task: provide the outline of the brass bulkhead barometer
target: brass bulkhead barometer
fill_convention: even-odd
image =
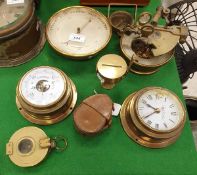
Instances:
[[[59,122],[69,115],[73,110],[77,100],[77,93],[76,88],[74,84],[70,78],[63,72],[57,68],[42,66],[43,67],[38,67],[31,70],[25,74],[19,82],[16,91],[16,100],[17,106],[21,114],[28,120],[33,123],[44,125],[48,125]]]
[[[175,142],[180,135],[185,123],[186,117],[186,113],[183,105],[177,96],[172,92],[166,89],[159,87],[148,87],[146,88],[134,93],[127,97],[122,106],[121,112],[120,117],[121,115],[121,122],[124,129],[128,136],[133,139],[137,143],[147,147],[156,148],[160,148],[165,147]]]
[[[72,58],[79,59],[90,58],[94,55],[100,51],[107,45],[110,40],[112,33],[111,27],[107,19],[104,15],[97,11],[89,7],[79,6],[73,6],[61,10],[56,13],[50,18],[46,28],[46,33],[49,43],[52,47],[54,49],[59,53],[65,56],[68,56]]]
[[[44,29],[40,22],[37,18],[35,14],[35,5],[33,0],[0,0],[0,67],[8,67],[15,66],[19,65],[28,61],[38,54],[44,45],[45,41],[45,34]]]
[[[36,127],[30,127],[32,126],[28,127],[25,127],[20,129],[13,134],[10,139],[6,146],[6,153],[9,157],[12,162],[18,166],[23,167],[30,167],[34,166],[38,164],[46,158],[51,149],[55,149],[59,152],[65,150],[67,146],[67,142],[65,138],[61,136],[58,136],[53,138],[49,138],[44,131]],[[60,142],[63,143],[60,148]]]

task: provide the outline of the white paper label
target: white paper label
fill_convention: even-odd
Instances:
[[[121,108],[121,105],[116,103],[114,103],[113,106],[112,115],[114,116],[118,116],[120,112]]]
[[[84,35],[80,34],[76,34],[72,33],[69,37],[69,40],[72,41],[82,43],[84,43],[86,38]]]
[[[24,0],[7,0],[7,4],[9,5],[14,4],[24,3]]]

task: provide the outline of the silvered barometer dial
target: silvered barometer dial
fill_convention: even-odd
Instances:
[[[182,103],[176,95],[172,92],[166,89],[158,87],[148,87],[132,94],[126,99],[123,105],[121,112],[121,121],[125,131],[129,137],[130,137],[138,143],[144,146],[155,148],[159,148],[167,146],[172,143],[175,142],[181,133],[182,129],[183,129],[186,117],[185,110]]]
[[[60,70],[56,68],[48,67],[39,67],[32,70],[25,74],[19,83],[17,89],[17,104],[20,111],[25,117],[32,122],[40,124],[50,124],[55,123],[65,118],[73,109],[76,102],[77,96],[76,88],[71,80]]]
[[[46,31],[48,40],[51,46],[58,52],[66,56],[69,56],[75,58],[80,58],[85,57],[89,58],[104,48],[108,43],[111,37],[112,32],[111,27],[107,19],[104,15],[97,11],[93,9],[88,7],[78,6],[72,6],[74,7],[69,7],[61,10],[54,14],[50,19],[47,25],[47,29]]]

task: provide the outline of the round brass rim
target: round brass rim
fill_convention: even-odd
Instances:
[[[72,112],[77,101],[77,91],[75,86],[73,82],[69,79],[69,82],[71,86],[72,92],[71,90],[71,94],[67,102],[62,108],[58,109],[58,111],[54,111],[53,113],[49,113],[48,115],[43,115],[41,116],[38,114],[31,113],[23,108],[19,102],[17,98],[16,99],[16,103],[19,110],[23,117],[27,119],[29,121],[36,124],[43,125],[49,125],[57,123],[61,121],[67,117]]]
[[[37,24],[39,25],[40,37],[38,42],[35,46],[35,47],[30,50],[30,52],[22,56],[18,57],[17,57],[14,59],[8,59],[4,60],[0,59],[0,67],[14,67],[25,63],[33,59],[34,58],[40,53],[44,46],[46,41],[45,34],[45,28],[43,24],[42,25],[41,21],[38,21]]]
[[[24,127],[15,132],[11,137],[8,144],[12,145],[12,154],[9,154],[10,160],[15,164],[18,166],[23,167],[29,167],[34,166],[41,162],[46,156],[49,150],[49,148],[40,148],[39,141],[44,138],[48,138],[44,131],[36,127]],[[26,154],[18,153],[20,152],[18,146],[20,142],[21,141],[25,139],[27,139],[32,141],[33,147],[30,153]]]
[[[50,17],[46,26],[46,36],[49,43],[54,50],[64,56],[68,56],[68,57],[77,59],[77,58],[81,59],[79,58],[84,58],[92,56],[104,49],[106,47],[110,40],[112,35],[112,29],[107,17],[103,14],[96,10],[92,8],[84,6],[72,6],[70,7],[64,8],[58,11]],[[53,18],[59,14],[60,13],[69,9],[71,9],[72,8],[85,8],[89,11],[93,11],[96,14],[102,18],[103,18],[104,21],[106,21],[106,25],[107,23],[110,30],[110,34],[109,34],[107,42],[101,47],[94,52],[92,52],[85,54],[71,54],[64,52],[61,51],[50,41],[48,33],[49,27],[49,25],[52,19]]]
[[[142,75],[150,75],[155,73],[158,72],[158,68],[157,67],[155,71],[145,71],[147,72],[143,71],[145,72],[141,71],[141,72],[133,69],[131,65],[130,71],[137,74]]]
[[[38,108],[46,108],[54,105],[59,101],[61,100],[59,99],[62,99],[66,91],[67,81],[66,83],[65,73],[64,73],[59,69],[54,67],[44,66],[39,66],[41,67],[37,67],[32,69],[26,73],[25,74],[21,79],[19,82],[18,86],[17,93],[21,98],[24,102],[30,106],[32,106]],[[59,73],[65,84],[64,89],[60,97],[55,101],[50,104],[46,105],[41,105],[43,106],[33,104],[25,99],[25,98],[22,93],[21,88],[22,83],[24,79],[24,77],[25,79],[27,75],[33,71],[38,69],[42,69],[43,68],[51,69]]]
[[[119,13],[125,14],[131,18],[131,22],[130,25],[132,25],[134,21],[133,22],[133,17],[132,16],[129,12],[123,11],[119,11],[121,10],[117,11],[116,11],[111,14],[109,18],[109,21],[111,25],[115,30],[119,31],[120,29],[117,27],[112,23],[112,19],[114,16],[115,15]]]
[[[146,92],[147,88],[144,89],[146,90],[142,89],[142,90],[135,93],[135,95],[131,98],[127,108],[127,113],[130,114],[131,119],[133,124],[134,124],[137,129],[149,136],[154,138],[161,139],[169,138],[173,137],[179,133],[183,129],[185,121],[185,113],[183,113],[183,117],[180,123],[174,128],[170,130],[166,131],[160,131],[153,128],[148,127],[146,123],[139,117],[138,118],[139,114],[137,110],[137,104],[139,97],[144,93],[142,92]],[[149,88],[149,90],[153,89],[153,87],[151,88]]]
[[[165,139],[154,139],[150,137],[148,137],[143,133],[138,130],[133,123],[130,117],[128,116],[127,116],[126,112],[128,105],[129,104],[131,99],[136,94],[134,93],[127,97],[122,106],[121,112],[120,113],[120,117],[122,125],[124,130],[128,136],[129,137],[137,143],[143,146],[151,148],[162,148],[167,146],[175,142],[179,136],[180,134],[180,133],[177,135],[171,138]],[[129,124],[128,122],[129,120]]]
[[[18,32],[22,26],[23,27],[27,25],[24,23],[28,23],[30,22],[29,19],[31,18],[32,14],[34,14],[35,9],[35,5],[34,4],[32,0],[29,1],[32,1],[29,5],[30,5],[26,12],[28,13],[23,17],[19,19],[18,18],[18,23],[16,25],[12,26],[7,29],[6,28],[2,30],[0,30],[0,40],[2,36],[3,38],[8,36],[9,34],[9,36],[12,35],[13,31],[15,34],[16,30]]]

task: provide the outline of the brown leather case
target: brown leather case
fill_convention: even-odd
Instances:
[[[81,134],[88,135],[94,135],[101,132],[103,130],[111,125],[112,121],[112,112],[113,104],[111,100],[107,95],[103,94],[98,94],[93,96],[92,96],[84,100],[80,105],[74,112],[74,123],[76,128]]]
[[[100,6],[98,5],[110,5],[108,4],[113,3],[128,4],[137,4],[141,6],[145,6],[149,4],[150,0],[80,0],[80,4],[83,5],[88,5],[92,6],[96,5]]]

